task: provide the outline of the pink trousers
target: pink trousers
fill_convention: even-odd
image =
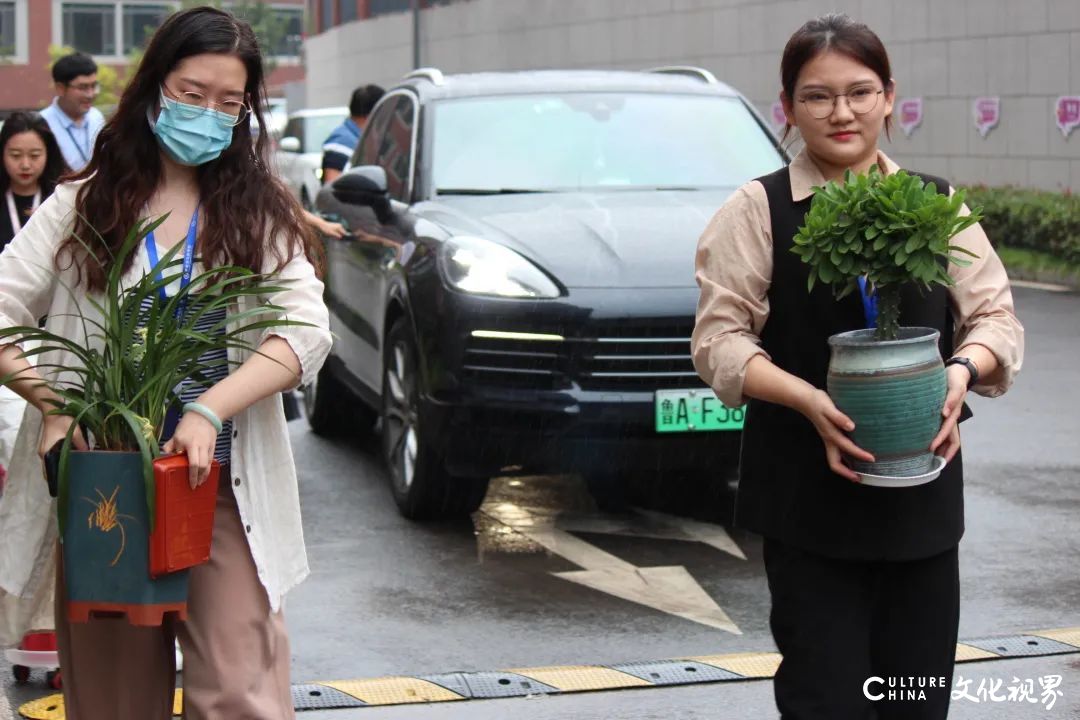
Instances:
[[[187,622],[167,620],[163,627],[134,627],[122,618],[93,617],[89,623],[67,623],[62,562],[57,561],[56,624],[67,720],[167,720],[171,719],[176,681],[174,639],[178,639],[183,653],[183,717],[189,720],[278,720],[295,718],[290,685],[290,651],[283,613],[271,613],[265,589],[259,581],[227,475],[223,473],[217,504],[211,559],[191,570]]]

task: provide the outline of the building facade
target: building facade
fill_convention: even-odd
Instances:
[[[1080,133],[1071,129],[1080,126],[1080,0],[676,0],[451,0],[419,12],[420,63],[450,72],[577,67],[635,69],[678,64],[702,66],[745,94],[768,119],[780,89],[779,64],[784,42],[805,19],[840,10],[866,23],[881,36],[890,53],[898,93],[897,128],[882,147],[904,165],[964,183],[1013,184],[1058,189],[1080,189]],[[413,67],[413,25],[410,0],[309,0],[313,34],[304,45],[307,65],[306,102],[311,107],[342,104],[354,86],[370,82],[389,85]]]
[[[53,95],[49,51],[50,46],[68,46],[93,56],[99,65],[113,66],[122,77],[129,62],[129,54],[143,46],[148,35],[180,4],[171,0],[0,0],[0,113],[23,109],[38,109],[50,102]],[[300,52],[306,27],[305,0],[268,0],[286,29],[283,38],[268,53],[274,57],[275,67],[267,82],[271,95],[281,95],[285,84],[301,80],[305,76]]]

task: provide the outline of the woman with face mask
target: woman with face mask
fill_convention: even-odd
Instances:
[[[44,199],[50,196],[60,177],[67,169],[58,145],[46,121],[35,113],[16,112],[9,116],[0,130],[0,192],[3,196],[5,212],[0,212],[0,249],[6,246]]]
[[[917,720],[947,717],[959,614],[958,544],[963,533],[963,470],[959,427],[968,390],[992,397],[1006,392],[1021,367],[1024,331],[1017,319],[1006,273],[981,227],[975,224],[951,240],[978,256],[969,267],[949,266],[955,286],[906,295],[901,323],[938,329],[947,370],[948,391],[941,428],[930,449],[948,460],[938,480],[912,488],[870,488],[842,461],[842,454],[872,461],[845,433],[855,427],[825,393],[830,334],[871,326],[859,296],[836,300],[827,286],[807,291],[808,266],[789,250],[810,206],[815,186],[875,167],[889,175],[899,167],[877,147],[883,129],[887,134],[896,90],[886,50],[875,32],[843,15],[828,15],[808,22],[788,40],[781,62],[781,97],[789,131],[796,128],[805,146],[787,167],[741,186],[716,214],[699,241],[696,268],[701,294],[692,342],[695,367],[729,408],[749,403],[743,438],[734,524],[763,535],[763,554],[771,600],[770,627],[783,658],[774,680],[776,702],[784,720],[892,719]],[[921,679],[925,696],[911,701],[901,692],[885,693],[911,678]],[[950,192],[947,181],[923,175],[942,192]]]
[[[56,622],[67,718],[163,720],[171,717],[175,679],[173,643],[176,636],[184,652],[184,718],[293,718],[289,671],[289,645],[281,609],[284,595],[308,573],[301,525],[296,476],[278,393],[309,381],[326,357],[331,341],[321,284],[310,259],[315,256],[314,239],[296,202],[269,171],[262,59],[251,27],[225,12],[205,7],[173,14],[155,33],[112,118],[98,136],[89,166],[42,204],[0,258],[0,326],[24,325],[47,313],[50,331],[80,338],[73,307],[104,290],[105,275],[128,230],[141,218],[168,216],[129,259],[126,274],[144,274],[172,247],[185,256],[184,275],[231,263],[277,277],[281,288],[264,299],[310,327],[280,327],[258,339],[258,353],[229,351],[229,364],[181,388],[186,410],[165,430],[163,451],[187,453],[193,486],[205,481],[213,458],[222,466],[210,561],[191,570],[187,620],[155,628],[135,627],[122,618],[93,617],[87,624],[66,621],[62,567],[56,571]],[[29,375],[14,388],[30,402],[0,512],[0,535],[11,552],[0,553],[0,645],[40,617],[53,563],[54,530],[35,452],[42,454],[68,432],[72,418],[46,414],[50,393]],[[15,345],[0,349],[0,376],[28,367]],[[248,117],[253,112],[264,131],[253,138]],[[75,447],[86,448],[86,441],[76,428]],[[27,519],[26,508],[43,508]]]

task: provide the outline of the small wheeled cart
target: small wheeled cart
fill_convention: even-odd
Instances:
[[[36,631],[25,634],[18,648],[5,650],[5,657],[13,666],[12,670],[16,684],[21,685],[28,683],[30,679],[31,669],[37,668],[46,670],[45,680],[49,687],[57,690],[61,688],[61,677],[58,658],[56,636],[53,631]]]

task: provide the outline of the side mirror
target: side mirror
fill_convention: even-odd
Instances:
[[[389,212],[389,200],[387,180],[385,170],[379,166],[368,165],[351,168],[335,180],[331,185],[331,192],[339,202],[373,208],[380,217]]]
[[[301,149],[301,143],[298,137],[289,136],[282,138],[278,144],[278,146],[281,151],[293,153],[299,153]]]

